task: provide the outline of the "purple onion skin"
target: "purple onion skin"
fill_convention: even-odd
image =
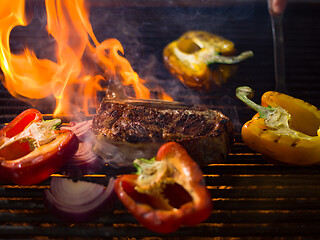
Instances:
[[[92,127],[92,120],[88,120],[88,121],[77,122],[73,122],[68,126],[62,126],[61,129],[67,129],[73,131],[76,135],[80,141],[84,142],[85,141],[91,140],[93,136]]]
[[[61,170],[62,173],[71,177],[80,177],[83,175],[95,173],[100,170],[105,166],[105,162],[98,156],[93,152],[93,146],[94,136],[92,130],[92,122],[90,119],[89,121],[77,122],[72,123],[68,126],[64,126],[61,128],[73,131],[80,141],[78,150],[70,160],[66,164]]]
[[[89,192],[88,200],[94,195],[91,194],[96,194],[100,198],[83,203],[79,205],[69,203],[75,203],[79,197],[82,199],[87,199],[84,195],[80,196],[72,192],[72,189],[65,186],[67,185],[66,181],[73,181],[65,178],[56,177],[51,179],[51,188],[44,191],[44,203],[46,208],[51,214],[64,222],[69,223],[83,223],[91,221],[95,219],[104,214],[111,214],[114,204],[117,198],[116,194],[114,190],[114,178],[110,179],[107,187],[96,183],[91,183],[99,190],[103,189],[102,193]],[[50,190],[56,184],[57,184],[64,189],[64,193],[61,189],[61,193]],[[78,181],[74,184],[82,184],[84,188],[88,188],[87,182],[83,181]],[[59,201],[64,198],[64,197],[68,200],[64,202]],[[61,196],[62,193],[66,196]]]
[[[95,173],[101,170],[105,165],[104,161],[92,151],[92,147],[91,143],[84,142],[80,142],[78,150],[74,155],[65,165],[61,170],[62,173],[67,175],[70,177],[80,177],[84,175]]]
[[[69,164],[67,163],[64,167],[60,169],[60,173],[66,175],[70,177],[78,178],[83,176],[84,175],[93,174],[99,172],[105,165],[105,164],[102,159],[97,157],[97,158],[87,162],[83,162],[82,164]]]

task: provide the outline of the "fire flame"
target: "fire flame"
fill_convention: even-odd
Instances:
[[[24,99],[43,99],[53,95],[56,100],[56,108],[53,115],[74,114],[79,112],[89,114],[89,107],[97,108],[97,92],[105,90],[104,84],[111,79],[119,80],[122,85],[131,85],[135,91],[136,98],[149,99],[150,93],[144,82],[132,68],[128,60],[123,57],[124,50],[120,42],[115,39],[107,39],[100,43],[95,36],[90,22],[85,0],[45,0],[47,16],[47,32],[56,40],[56,60],[38,59],[35,53],[29,48],[18,54],[13,54],[10,48],[9,39],[12,29],[17,26],[25,26],[29,24],[25,12],[25,0],[2,0],[0,11],[0,65],[4,75],[2,82],[12,96]],[[162,92],[163,99],[172,100],[169,96]]]

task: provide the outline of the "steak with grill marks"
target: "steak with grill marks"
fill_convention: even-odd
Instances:
[[[206,165],[212,163],[224,162],[231,149],[234,139],[234,129],[231,121],[219,111],[201,107],[187,105],[176,102],[170,102],[158,100],[114,99],[103,99],[97,112],[93,118],[93,123],[92,128],[97,140],[94,149],[101,156],[107,158],[106,154],[109,144],[118,148],[122,153],[127,162],[139,157],[148,158],[154,157],[159,147],[165,142],[174,141],[180,143],[187,151],[191,157],[201,165]]]

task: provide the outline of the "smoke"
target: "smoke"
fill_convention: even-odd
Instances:
[[[96,138],[94,142],[94,146],[93,151],[102,158],[104,162],[110,166],[117,168],[122,167],[127,167],[132,166],[132,163],[135,159],[142,158],[150,159],[156,155],[157,151],[160,147],[162,143],[156,144],[151,143],[145,144],[135,144],[127,142],[109,142],[106,140]]]
[[[238,37],[240,23],[236,22],[247,19],[254,13],[254,4],[243,4],[243,1],[221,2],[223,1],[207,1],[203,0],[196,3],[189,2],[163,1],[160,7],[158,1],[144,1],[128,3],[127,7],[124,2],[120,7],[115,1],[113,6],[103,6],[96,7],[92,3],[90,19],[95,33],[100,41],[109,38],[115,38],[119,40],[124,48],[125,56],[131,64],[140,77],[147,80],[152,85],[158,85],[164,87],[169,94],[184,93],[186,89],[181,83],[168,73],[163,64],[162,56],[162,52],[165,46],[170,42],[178,38],[185,32],[189,30],[203,30],[221,35],[232,40]],[[196,100],[191,100],[196,103],[197,97],[197,93],[188,92],[188,95],[192,94]]]
[[[240,1],[214,1],[202,0],[195,3],[191,1],[181,2],[170,0],[162,2],[159,7],[159,1],[136,1],[128,2],[128,7],[123,2],[121,6],[115,1],[108,5],[101,3],[97,5],[91,0],[90,21],[93,27],[94,32],[100,42],[109,38],[115,38],[119,40],[124,47],[125,57],[130,62],[134,69],[142,79],[146,80],[146,85],[153,89],[162,88],[177,101],[181,101],[193,104],[211,104],[213,100],[207,101],[202,93],[195,92],[187,88],[178,80],[173,77],[164,67],[162,57],[162,51],[167,44],[181,36],[183,33],[189,30],[203,30],[221,35],[232,40],[239,38],[241,30],[241,21],[249,19],[255,10],[254,5]],[[15,29],[12,34],[12,44],[17,51],[27,46],[34,50],[36,54],[39,58],[46,58],[54,61],[55,41],[47,33],[45,28],[47,23],[45,9],[40,3],[33,7],[33,18],[31,23],[26,27]],[[25,31],[24,43],[18,41],[19,37]],[[55,101],[51,97],[43,105],[44,108],[48,108],[48,102]],[[40,101],[32,102],[38,106]],[[219,94],[223,96],[223,88]]]

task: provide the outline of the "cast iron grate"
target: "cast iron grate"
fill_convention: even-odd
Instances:
[[[112,238],[116,239],[127,238],[133,239],[137,238],[174,239],[178,238],[189,239],[198,239],[212,237],[223,237],[228,240],[237,237],[252,237],[264,239],[268,237],[283,237],[283,239],[292,239],[298,236],[316,237],[320,234],[320,230],[317,226],[320,220],[320,173],[320,166],[300,167],[286,166],[270,163],[264,160],[261,155],[253,152],[242,143],[237,135],[237,141],[231,154],[226,164],[214,164],[203,168],[204,176],[212,197],[214,208],[210,217],[205,222],[194,227],[184,227],[174,233],[167,235],[163,235],[151,232],[140,226],[128,211],[118,202],[113,212],[87,224],[65,224],[48,213],[43,204],[43,190],[48,188],[49,180],[37,185],[24,187],[8,184],[0,184],[0,236],[8,238],[40,238],[59,239],[63,238],[78,239],[91,238],[95,239]],[[90,180],[94,179],[91,175]]]
[[[205,178],[214,206],[211,216],[205,222],[194,227],[184,227],[172,234],[164,235],[151,232],[142,227],[118,201],[113,212],[87,224],[65,224],[47,212],[43,202],[43,190],[48,188],[50,179],[41,184],[24,187],[4,183],[0,184],[0,238],[11,239],[206,239],[210,238],[221,239],[318,239],[320,235],[320,166],[291,166],[269,162],[260,155],[244,145],[237,128],[236,142],[225,164],[214,164],[203,168]],[[129,32],[136,31],[132,26],[140,26],[137,38],[143,47],[139,47],[142,57],[152,53],[160,60],[161,50],[165,44],[174,39],[191,26],[184,23],[193,23],[192,27],[215,31],[234,40],[241,50],[252,49],[256,55],[255,60],[242,64],[237,76],[225,86],[228,97],[229,105],[221,109],[230,114],[229,107],[234,105],[237,110],[232,109],[231,113],[235,112],[239,119],[238,127],[253,116],[253,112],[234,99],[233,89],[240,84],[252,85],[257,91],[257,101],[262,92],[274,89],[272,43],[271,26],[264,1],[244,2],[239,11],[250,8],[252,15],[234,19],[224,23],[223,28],[202,21],[209,18],[218,7],[227,12],[235,9],[229,6],[181,8],[180,13],[187,21],[180,25],[171,18],[177,9],[173,7],[168,8],[162,7],[118,7],[108,8],[100,4],[95,13],[105,12],[105,21],[118,16],[118,21],[126,21]],[[284,20],[288,87],[292,95],[306,100],[320,108],[319,88],[320,64],[318,58],[320,51],[320,30],[319,17],[320,3],[301,3],[297,1],[289,5]],[[2,85],[0,91],[0,122],[2,126],[31,105],[11,97]],[[198,98],[210,106],[216,102],[216,96],[205,94],[199,94]],[[163,79],[168,77],[161,65],[156,64],[154,74]],[[124,48],[129,49],[136,44],[126,40],[126,35],[119,34],[118,38],[125,44]],[[188,90],[181,90],[178,100],[189,101]],[[17,30],[12,37],[17,38],[29,38]],[[103,182],[103,176],[89,176],[90,180]],[[137,62],[134,55],[129,54],[132,62]],[[115,29],[111,29],[100,35],[107,35]],[[172,26],[165,29],[158,26]],[[195,16],[201,16],[199,22]],[[159,18],[166,13],[165,18]],[[137,64],[137,69],[142,68]]]

